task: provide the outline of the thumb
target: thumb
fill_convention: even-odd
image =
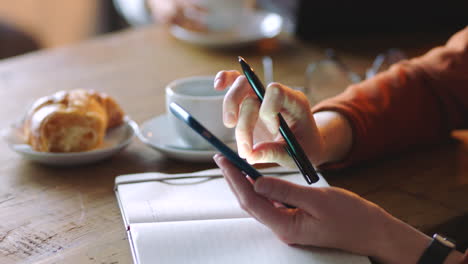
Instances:
[[[314,204],[321,199],[320,194],[321,193],[319,189],[311,187],[307,187],[299,185],[283,180],[277,178],[269,177],[261,177],[255,181],[254,186],[254,191],[272,200],[291,205],[300,208],[305,209],[306,211],[311,209],[313,202]]]
[[[284,167],[295,167],[295,164],[293,160],[288,154],[285,149],[285,143],[280,141],[273,142],[261,142],[256,144],[253,148],[253,150],[247,158],[247,161],[252,164],[259,163],[277,163]]]

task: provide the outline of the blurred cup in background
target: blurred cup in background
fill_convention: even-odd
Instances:
[[[178,104],[186,110],[213,134],[225,143],[234,142],[234,128],[228,128],[224,126],[222,119],[222,107],[225,94],[228,90],[220,91],[214,90],[213,86],[214,82],[214,76],[195,76],[176,80],[168,84],[166,88],[166,110],[168,114],[169,122],[172,127],[179,138],[186,144],[187,148],[201,150],[214,148],[208,142],[194,131],[182,121],[177,118],[170,112],[169,107],[170,103],[174,102]]]

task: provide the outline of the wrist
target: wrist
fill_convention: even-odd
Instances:
[[[352,143],[352,129],[348,119],[338,112],[332,111],[321,111],[313,114],[313,116],[322,139],[323,145],[323,149],[320,160],[317,164],[318,165],[326,163],[339,161],[343,159],[348,152],[350,151]]]
[[[380,228],[382,231],[379,236],[375,245],[373,257],[381,263],[398,263],[400,264],[409,263],[413,264],[418,262],[424,251],[431,242],[431,238],[407,224],[396,218],[388,214],[388,216]]]

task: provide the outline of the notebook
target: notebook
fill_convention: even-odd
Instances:
[[[127,232],[134,262],[139,264],[158,263],[211,263],[215,264],[244,263],[268,264],[283,263],[366,264],[371,262],[367,257],[359,256],[336,250],[311,247],[298,247],[288,245],[278,239],[268,228],[251,217],[241,209],[222,176],[219,169],[213,169],[186,174],[143,173],[118,176],[115,181],[115,191]],[[300,174],[277,167],[260,170],[264,175],[280,177],[286,180],[305,185],[305,181]],[[329,186],[322,176],[315,186]]]

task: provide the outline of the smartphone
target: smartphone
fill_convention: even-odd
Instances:
[[[238,168],[254,180],[255,180],[263,175],[243,159],[239,157],[237,153],[232,150],[209,131],[201,124],[187,111],[175,102],[171,102],[169,106],[171,113],[175,115],[179,119],[183,121],[201,136],[206,139],[209,143],[219,151],[232,163]]]
[[[200,135],[204,138],[213,146],[219,151],[232,163],[240,170],[254,180],[256,180],[263,175],[243,159],[239,157],[237,153],[236,153],[221,141],[209,131],[201,124],[187,111],[175,102],[171,102],[169,106],[171,113],[184,122]],[[294,209],[297,207],[282,203],[287,208]]]

